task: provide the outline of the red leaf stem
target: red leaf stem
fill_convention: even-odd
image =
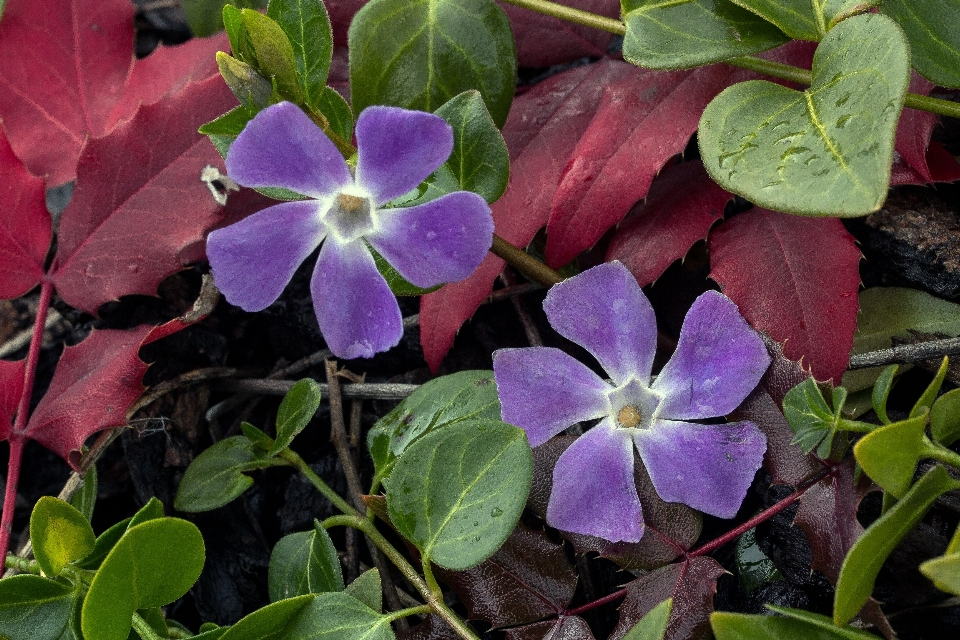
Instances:
[[[580,615],[594,609],[619,599],[627,595],[628,590],[624,588],[613,593],[565,612],[564,615],[569,616]]]

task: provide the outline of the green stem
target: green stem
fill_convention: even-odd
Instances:
[[[398,619],[415,615],[419,615],[423,616],[431,614],[433,611],[430,605],[423,605],[404,609],[388,614],[388,617],[391,622]]]
[[[4,564],[5,568],[14,570],[19,573],[29,573],[37,575],[41,575],[41,570],[39,564],[34,560],[25,559],[11,553],[6,555]]]
[[[134,612],[132,619],[132,626],[142,640],[167,640],[159,635],[149,624],[149,623],[136,612]]]
[[[624,35],[626,30],[625,25],[621,21],[544,0],[503,0],[507,3],[571,22],[602,30],[617,35]],[[804,69],[762,59],[754,56],[746,56],[723,60],[724,63],[800,84],[811,85],[811,71]],[[960,104],[949,101],[916,94],[907,93],[905,103],[907,107],[955,118],[960,118]]]
[[[879,427],[879,425],[872,424],[854,420],[838,419],[836,423],[836,430],[855,432],[858,433],[868,433]]]
[[[561,275],[538,260],[505,240],[495,233],[490,251],[507,262],[528,277],[549,288],[565,279]]]
[[[930,458],[960,470],[960,455],[949,449],[933,442],[925,436],[923,440],[923,457]]]
[[[422,558],[422,567],[423,573],[426,583],[433,594],[439,598],[442,598],[442,590],[439,585],[433,574],[431,562],[425,554]]]
[[[335,491],[328,486],[305,462],[298,454],[288,448],[281,451],[277,456],[287,462],[305,476],[310,483],[323,495],[341,511],[347,515],[359,517],[360,513],[355,509]]]

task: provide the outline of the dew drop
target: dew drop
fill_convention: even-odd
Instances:
[[[491,511],[490,513],[491,517],[495,518],[499,517],[503,514],[503,510],[498,507],[494,507]]]

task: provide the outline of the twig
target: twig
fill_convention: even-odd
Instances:
[[[876,366],[883,366],[891,364],[906,364],[944,356],[960,354],[960,338],[949,338],[919,343],[903,344],[886,349],[851,356],[848,369],[853,370]]]
[[[28,345],[30,341],[34,331],[33,329],[25,329],[0,346],[0,358],[6,357]],[[49,330],[64,318],[54,309],[50,308],[44,326],[44,330]]]
[[[415,391],[420,385],[393,383],[352,383],[340,385],[340,393],[343,398],[361,398],[371,400],[402,400]],[[287,380],[252,379],[238,379],[236,380],[223,380],[217,383],[217,388],[226,391],[267,395],[284,396],[292,387],[295,382]],[[319,383],[322,398],[330,398],[329,384]]]
[[[511,244],[499,236],[494,234],[490,252],[501,258],[531,279],[549,287],[562,281],[563,277],[557,272],[544,264],[521,249]]]
[[[519,296],[512,296],[510,299],[521,322],[529,344],[534,347],[540,347],[544,344],[538,329],[523,298]],[[510,287],[516,285],[516,279],[511,270],[508,268],[500,275],[506,287]]]

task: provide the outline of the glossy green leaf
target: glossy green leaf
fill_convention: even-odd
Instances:
[[[960,438],[960,389],[954,389],[944,394],[935,401],[929,415],[932,440],[944,446],[950,446]]]
[[[872,405],[875,412],[883,424],[890,424],[890,420],[887,415],[886,406],[889,394],[892,388],[898,369],[898,365],[891,365],[883,369],[876,381],[871,395]]]
[[[937,373],[911,410],[910,417],[913,418],[928,414],[936,399],[947,373],[949,365],[949,357],[944,356]]]
[[[652,609],[635,625],[626,633],[622,640],[663,640],[666,633],[672,608],[673,600],[670,598],[658,604]]]
[[[349,28],[349,43],[351,94],[355,114],[374,104],[385,104],[432,112],[450,99],[464,91],[475,89],[480,91],[497,126],[503,127],[514,94],[516,75],[516,53],[510,24],[503,10],[492,0],[371,0],[357,13]]]
[[[795,434],[792,444],[798,444],[805,453],[810,454],[815,448],[823,459],[828,457],[836,430],[837,418],[823,396],[819,387],[813,378],[809,378],[790,390],[785,396],[783,402],[784,415]]]
[[[938,85],[953,88],[960,88],[960,4],[953,0],[883,0],[882,11],[894,19],[905,32],[911,46],[913,65],[917,71]]]
[[[257,60],[257,69],[265,78],[274,80],[279,94],[284,98],[299,104],[303,98],[297,76],[297,65],[292,44],[283,29],[271,18],[254,10],[244,9],[242,13],[245,26]]]
[[[894,423],[875,429],[860,439],[853,448],[857,461],[870,478],[896,498],[902,498],[911,485],[917,465],[923,451],[923,441],[927,419],[926,415]]]
[[[811,2],[810,0],[732,0],[737,4],[752,11],[777,26],[793,39],[820,41],[829,29],[841,20],[857,13],[863,12],[878,4],[877,0],[831,0]]]
[[[329,16],[322,0],[270,0],[267,16],[278,24],[286,35],[291,46],[296,68],[296,76],[304,101],[311,106],[317,106],[324,91],[333,53],[333,37]]]
[[[784,616],[752,615],[724,612],[716,612],[710,615],[710,622],[717,640],[876,640],[878,636],[846,626],[838,627],[828,617],[806,611],[768,605],[768,608]]]
[[[738,576],[743,592],[749,594],[752,590],[778,579],[782,579],[782,576],[772,561],[760,548],[756,541],[755,531],[751,529],[739,537],[737,541],[735,558]]]
[[[470,419],[499,420],[501,413],[499,400],[492,370],[473,370],[460,372],[432,380],[421,386],[389,413],[380,419],[368,433],[367,443],[373,459],[377,477],[381,480],[390,474],[397,457],[417,439],[429,431]]]
[[[131,517],[118,522],[110,527],[96,538],[94,549],[92,553],[85,557],[77,563],[77,567],[88,570],[94,570],[98,568],[106,557],[109,552],[117,543],[126,531],[131,520]]]
[[[84,517],[88,522],[91,521],[94,510],[98,492],[98,478],[95,464],[86,472],[81,481],[80,487],[74,494],[69,503],[76,508]]]
[[[882,565],[894,548],[919,521],[938,497],[947,491],[960,488],[960,481],[953,480],[941,466],[935,466],[914,484],[904,497],[872,524],[855,543],[843,562],[836,587],[834,607],[834,623],[838,625],[846,624],[856,615],[872,593],[875,581]]]
[[[623,45],[623,57],[632,64],[651,69],[678,69],[691,68],[770,49],[788,42],[789,38],[768,22],[727,0],[620,0],[626,29]]]
[[[130,629],[133,612],[138,609],[163,606],[179,598],[189,590],[199,577],[205,560],[203,539],[195,525],[184,520],[172,518],[163,518],[149,521],[131,528],[112,549],[93,578],[82,606],[81,627],[86,640],[126,640]]]
[[[273,603],[245,617],[221,636],[221,640],[302,640],[306,638],[313,640],[393,640],[394,636],[389,624],[390,618],[374,611],[358,600],[341,592],[302,596]]]
[[[319,98],[316,107],[328,120],[331,130],[346,141],[350,141],[352,137],[354,120],[352,111],[346,100],[333,88],[326,86]]]
[[[399,458],[393,471],[386,483],[388,508],[391,520],[399,532],[416,545],[424,557],[445,568],[459,570],[475,566],[494,553],[506,539],[517,522],[529,492],[532,473],[532,457],[530,447],[522,430],[499,421],[474,419],[456,423],[428,433],[409,446]]]
[[[474,90],[465,92],[453,98],[436,110],[435,114],[443,118],[453,127],[454,139],[454,148],[446,164],[456,178],[461,189],[478,193],[489,203],[496,201],[505,191],[509,178],[509,154],[505,141],[489,113],[479,92]]]
[[[863,14],[845,20],[829,31],[814,55],[811,87],[803,92],[762,80],[749,81],[727,88],[708,105],[701,118],[699,129],[700,152],[706,168],[717,184],[765,208],[804,215],[849,217],[865,215],[879,209],[886,197],[889,185],[895,132],[909,80],[909,49],[904,35],[892,20],[877,14]]]
[[[224,30],[223,10],[227,5],[239,13],[235,7],[248,8],[264,8],[267,4],[267,0],[183,0],[183,8],[192,33],[196,37],[207,37]]]
[[[30,517],[30,537],[35,557],[46,576],[57,577],[65,566],[88,555],[95,549],[95,534],[89,522],[79,510],[62,500],[48,496],[43,496],[37,502]]]
[[[214,509],[229,503],[243,493],[253,482],[252,478],[242,473],[251,469],[256,457],[249,439],[242,436],[233,436],[216,443],[201,453],[189,466],[181,479],[174,505],[177,510],[188,512],[199,512]]]
[[[309,424],[320,405],[322,396],[318,383],[311,379],[305,378],[296,382],[284,397],[279,407],[276,422],[276,438],[268,453],[272,456],[287,448],[296,436]]]
[[[315,530],[293,533],[282,538],[275,545],[270,558],[268,570],[268,588],[270,599],[274,602],[302,595],[340,591],[344,589],[342,573],[337,551],[327,532],[316,523]]]
[[[376,612],[382,613],[383,602],[382,581],[378,570],[374,568],[368,570],[363,573],[344,589],[345,593],[357,599]]]
[[[263,77],[254,67],[223,52],[217,52],[216,59],[221,75],[228,86],[242,105],[258,110],[262,109],[275,102],[273,88],[269,80]],[[227,155],[222,150],[221,155]]]
[[[72,587],[39,576],[29,575],[19,575],[0,580],[0,637],[9,640],[59,640],[67,629],[72,606],[77,594]]]

